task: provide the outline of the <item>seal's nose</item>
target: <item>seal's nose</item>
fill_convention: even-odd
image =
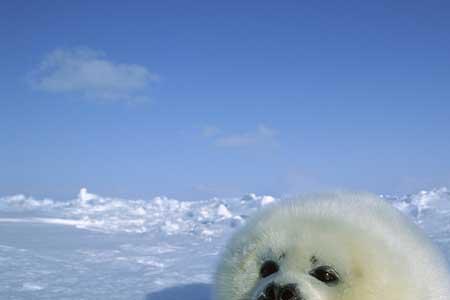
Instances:
[[[282,286],[276,285],[278,284],[271,283],[264,289],[263,293],[259,296],[257,300],[300,300],[299,294],[295,284],[289,284]]]
[[[299,294],[298,296],[298,291],[295,284],[289,284],[282,287],[279,296],[279,300],[295,300],[300,299]]]

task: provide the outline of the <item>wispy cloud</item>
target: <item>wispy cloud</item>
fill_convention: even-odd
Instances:
[[[221,130],[218,127],[209,125],[202,128],[202,134],[203,136],[208,138],[216,136],[219,134],[220,134]]]
[[[244,132],[226,135],[217,136],[214,140],[214,145],[221,147],[242,147],[265,143],[266,144],[271,143],[272,145],[275,141],[277,134],[275,130],[268,127],[264,125],[260,124],[254,131]]]
[[[125,101],[130,102],[147,100],[148,96],[146,94],[152,82],[157,81],[158,77],[143,66],[135,64],[129,64],[117,63],[107,59],[105,53],[84,47],[80,48],[66,49],[57,49],[47,54],[39,66],[30,73],[30,81],[33,87],[47,92],[58,93],[69,93],[80,94],[88,98],[106,101]]]

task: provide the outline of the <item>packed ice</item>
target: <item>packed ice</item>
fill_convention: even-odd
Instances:
[[[0,299],[144,299],[148,300],[165,299],[188,299],[207,300],[216,262],[222,248],[232,232],[245,223],[247,218],[261,208],[283,200],[267,195],[248,194],[237,198],[217,198],[195,201],[181,201],[165,197],[156,197],[152,199],[126,199],[99,196],[82,187],[76,198],[68,201],[58,201],[50,199],[36,199],[30,196],[18,195],[0,197]],[[403,196],[380,195],[407,216],[427,233],[450,259],[450,193],[445,187]]]

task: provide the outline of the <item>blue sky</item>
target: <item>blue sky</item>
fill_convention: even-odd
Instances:
[[[407,193],[426,188],[450,185],[450,22],[448,1],[166,1],[10,1],[1,3],[0,92],[0,195],[20,193],[66,199],[74,196],[82,186],[104,195],[147,198],[162,194],[182,199],[202,199],[214,196],[232,196],[252,192],[279,195],[343,188],[385,193]]]

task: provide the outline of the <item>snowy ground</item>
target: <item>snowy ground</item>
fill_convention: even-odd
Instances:
[[[235,229],[245,222],[247,217],[262,207],[279,200],[269,196],[258,196],[251,194],[240,198],[187,202],[158,197],[151,200],[129,200],[103,197],[89,193],[83,188],[76,199],[69,201],[55,201],[48,199],[35,199],[21,195],[9,196],[0,198],[0,299],[126,299],[163,300],[185,299],[208,300],[215,263],[226,240]],[[382,195],[426,231],[450,259],[450,192],[444,188],[401,197]]]

